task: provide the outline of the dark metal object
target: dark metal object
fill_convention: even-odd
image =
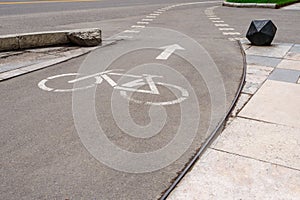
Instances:
[[[246,36],[249,41],[250,41],[252,45],[263,46],[271,45],[271,43],[273,40],[277,30],[277,28],[273,23],[271,20],[255,20],[251,22],[251,23]]]

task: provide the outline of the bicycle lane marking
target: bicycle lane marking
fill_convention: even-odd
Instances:
[[[95,78],[95,83],[82,87],[78,88],[66,89],[59,89],[51,88],[45,84],[50,80],[54,80],[53,79],[71,76],[76,76],[81,75],[77,73],[73,73],[63,74],[52,76],[42,80],[38,83],[38,87],[43,90],[50,92],[71,92],[88,89],[97,85],[98,84],[102,83],[103,79],[109,83],[109,85],[115,89],[120,90],[120,95],[126,99],[133,102],[141,104],[142,103],[146,105],[170,105],[180,103],[186,99],[189,95],[186,89],[182,88],[182,87],[171,84],[159,82],[155,83],[152,78],[163,78],[162,76],[143,74],[143,76],[139,75],[128,74],[114,73],[113,72],[109,73],[102,72],[91,75],[89,75],[73,80],[67,82],[69,83],[73,83],[90,78]],[[160,94],[156,84],[169,87],[174,88],[180,91],[182,96],[175,100],[168,101],[162,102],[151,102],[147,101],[145,102],[137,100],[131,98],[127,95],[126,91],[133,92],[158,95]],[[125,83],[120,86],[110,77],[106,74],[128,77],[133,77],[138,79]],[[147,85],[148,84],[151,90],[147,90],[137,89],[133,87]],[[140,78],[145,77],[146,82]],[[108,70],[111,71],[113,70]]]
[[[214,9],[218,8],[220,6],[214,6],[207,8],[205,11],[206,16],[210,19],[219,30],[223,32],[221,33],[225,36],[239,36],[242,34],[238,32],[233,32],[235,29],[229,26],[229,24],[225,24],[225,22],[219,17],[215,14]],[[237,37],[231,38],[233,37],[229,37],[228,40],[233,42],[238,40],[242,39],[241,37]],[[232,32],[227,32],[230,31]]]

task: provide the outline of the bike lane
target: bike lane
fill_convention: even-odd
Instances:
[[[59,198],[132,199],[152,199],[159,198],[163,192],[169,188],[172,182],[205,141],[225,114],[233,100],[238,89],[242,75],[243,60],[237,43],[228,41],[216,28],[205,15],[205,11],[212,4],[193,4],[158,10],[140,21],[152,23],[146,27],[135,27],[116,36],[117,43],[97,50],[88,55],[58,65],[9,80],[1,83],[1,97],[2,101],[1,114],[2,129],[1,140],[1,152],[3,152],[2,179],[6,181],[3,188],[8,197],[25,198]],[[108,70],[119,70],[123,70],[96,76],[69,84],[76,77],[51,77],[62,74],[77,73],[77,79]],[[93,87],[73,92],[63,91],[45,91],[39,82],[46,79],[48,88],[61,89],[68,89],[84,87],[97,83],[97,87]],[[13,188],[19,188],[14,194],[8,194]],[[183,101],[175,101],[182,97]],[[120,76],[124,73],[128,76]]]

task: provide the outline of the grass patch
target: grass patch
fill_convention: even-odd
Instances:
[[[298,0],[225,0],[228,2],[243,3],[275,3],[279,6],[295,3],[300,1]]]

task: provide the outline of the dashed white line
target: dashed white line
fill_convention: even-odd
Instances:
[[[161,14],[154,13],[152,13],[148,15],[152,16],[159,16]]]
[[[152,19],[142,19],[142,21],[146,21],[149,22],[154,20]]]
[[[122,32],[126,33],[139,33],[141,31],[133,30],[126,30]]]
[[[232,31],[236,29],[233,28],[219,28],[220,31]]]
[[[135,28],[145,28],[145,26],[143,25],[133,25],[130,27]]]
[[[237,38],[228,38],[229,41],[236,41],[244,38],[235,37]]]
[[[223,32],[223,35],[242,35],[238,32]]]
[[[154,13],[158,14],[162,14],[163,12],[158,11],[154,11]]]
[[[216,17],[211,17],[208,19],[215,20],[220,20],[220,18]]]
[[[149,22],[143,21],[138,21],[137,24],[145,24],[145,25],[149,24]]]
[[[118,39],[132,39],[134,37],[132,36],[124,36],[121,35],[116,37]]]
[[[224,23],[224,21],[211,21],[214,23]]]
[[[155,16],[146,16],[146,18],[150,18],[155,19],[157,17]]]
[[[226,24],[215,24],[215,26],[220,27],[228,27],[230,25]]]

